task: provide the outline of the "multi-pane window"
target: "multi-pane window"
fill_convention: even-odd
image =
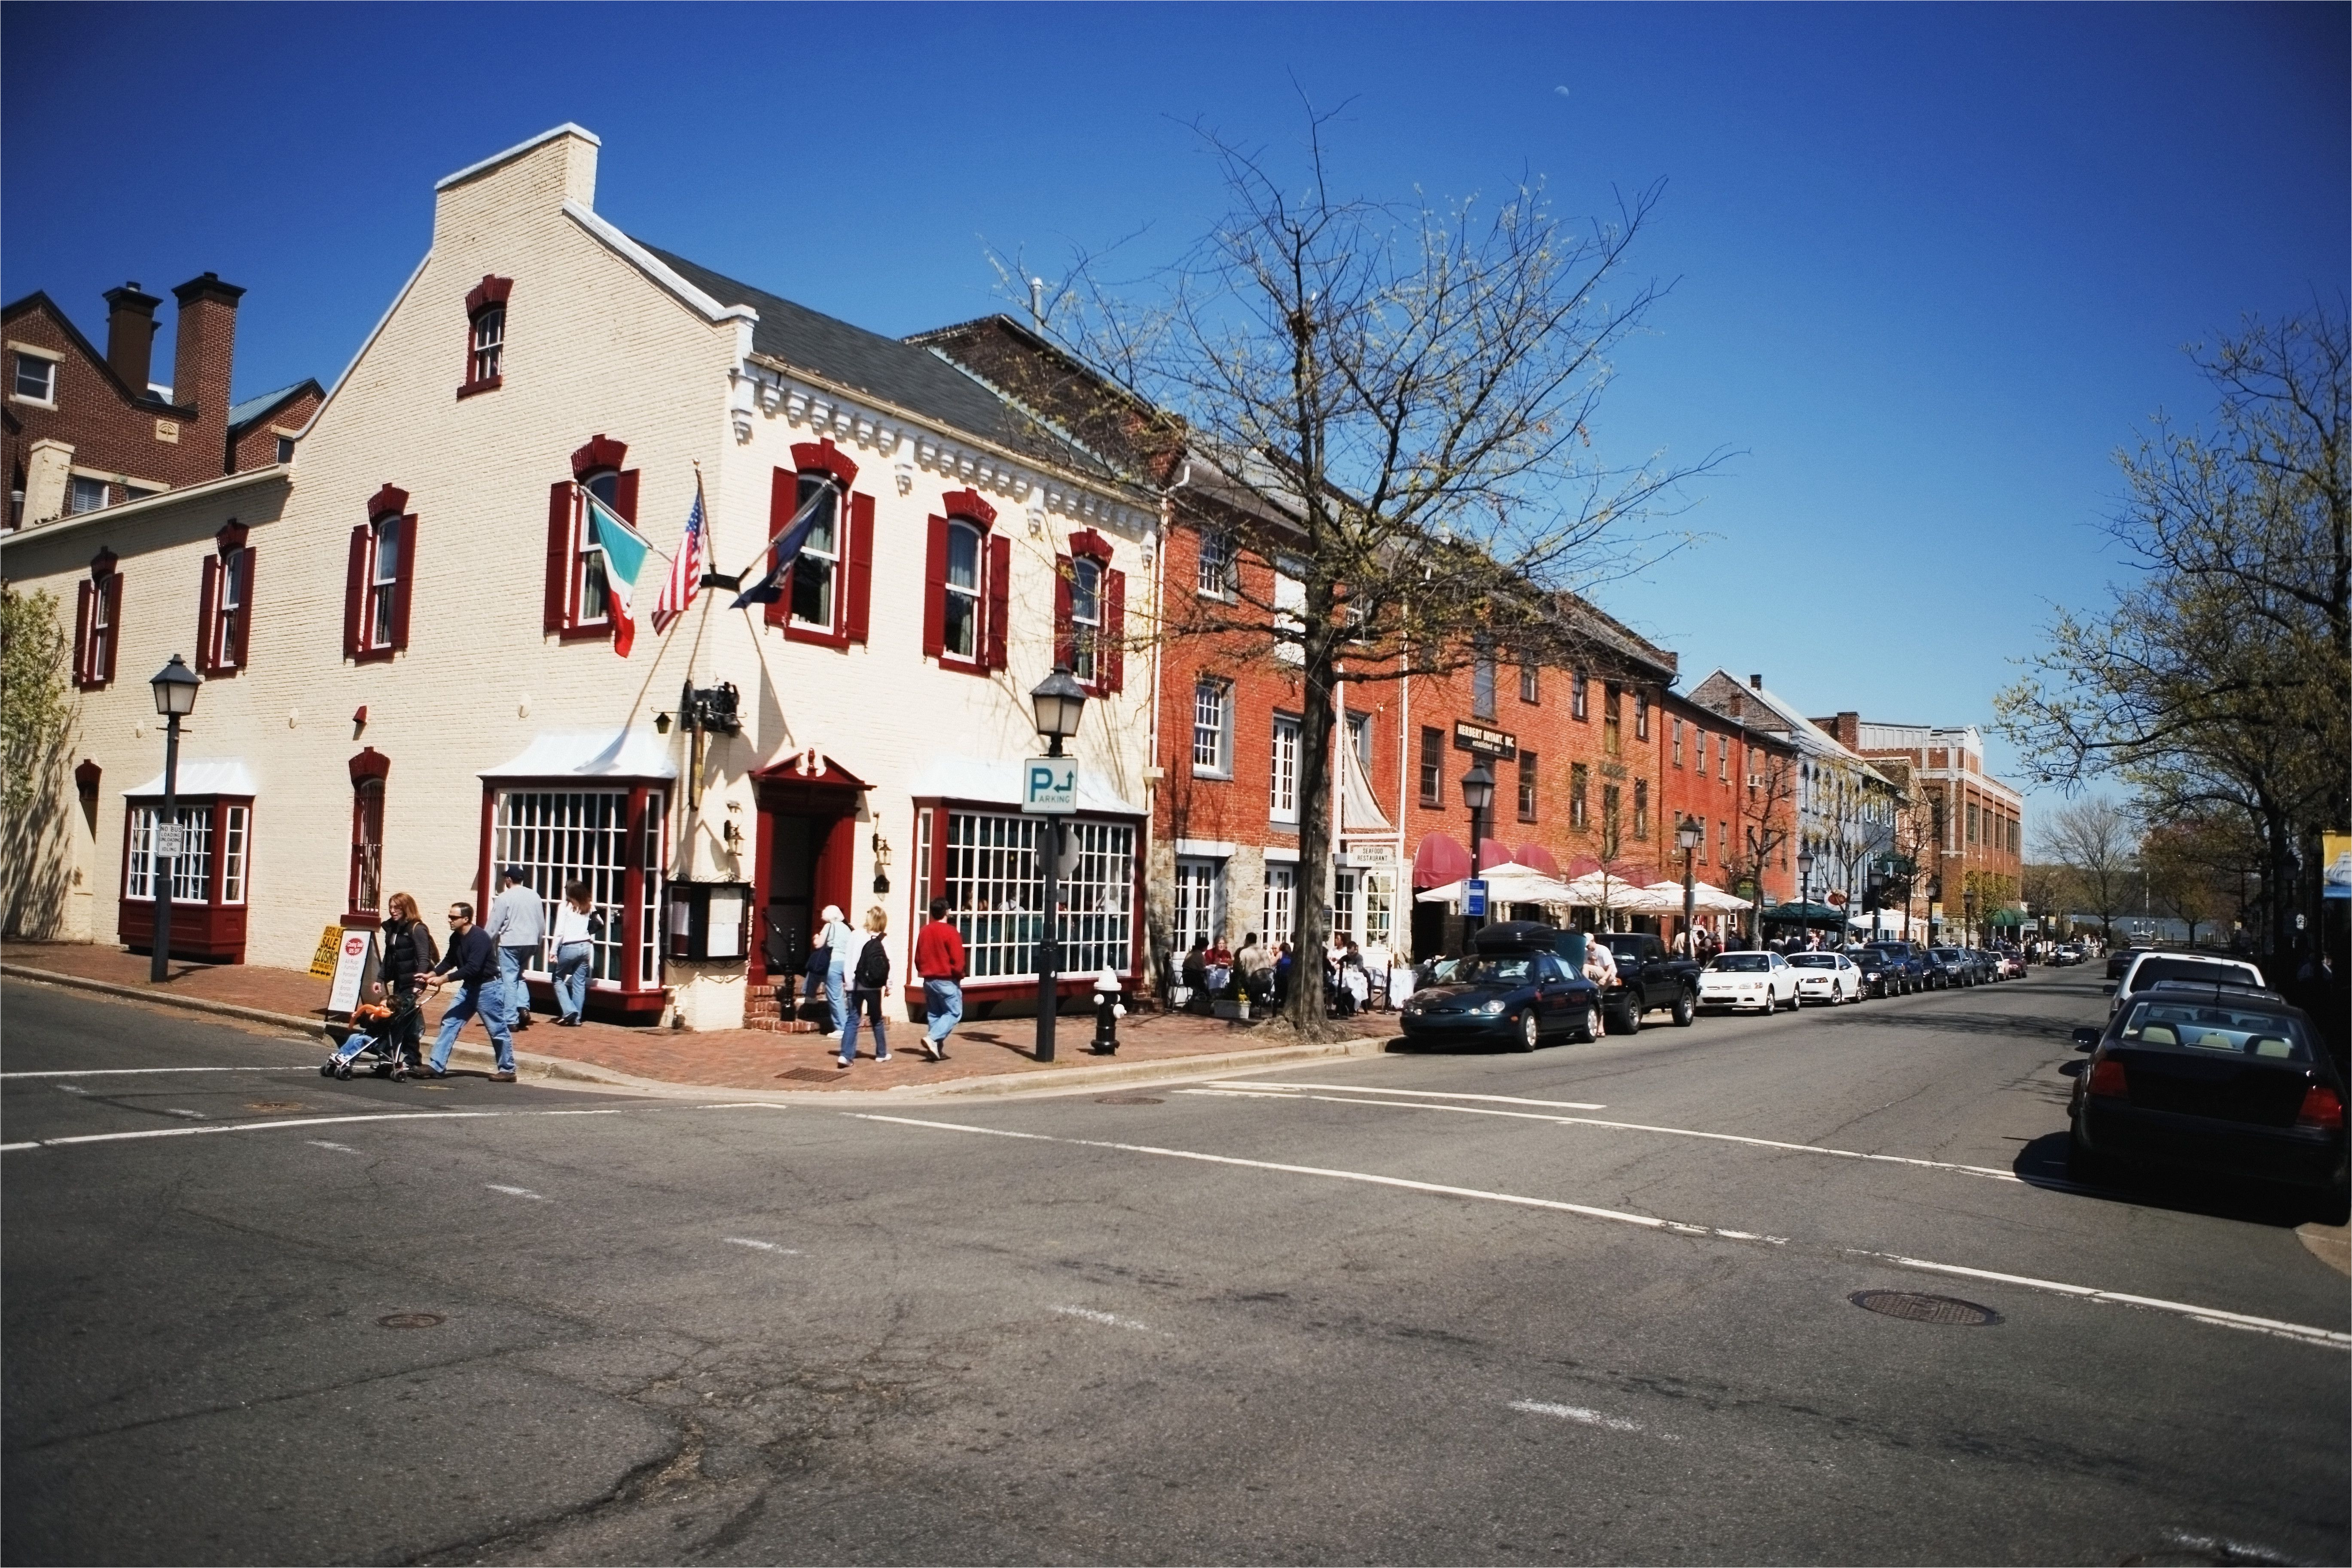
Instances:
[[[1491,720],[1496,717],[1496,662],[1492,655],[1481,652],[1474,660],[1472,669],[1472,705],[1474,718]]]
[[[1074,557],[1070,566],[1070,637],[1071,673],[1080,683],[1092,684],[1098,679],[1102,610],[1102,563],[1087,556]]]
[[[1043,931],[1043,881],[1035,850],[1045,842],[1046,818],[1012,814],[949,812],[941,889],[966,947],[969,979],[1035,974],[1034,946]],[[1057,882],[1061,973],[1074,974],[1129,968],[1134,828],[1128,825],[1061,818],[1076,848],[1072,871]]]
[[[110,486],[106,480],[82,476],[72,476],[70,482],[68,499],[68,510],[73,513],[81,513],[102,509],[109,504]]]
[[[587,626],[605,623],[610,614],[610,584],[600,535],[583,503],[575,536],[574,586],[575,625]],[[600,503],[617,511],[619,474],[607,470],[581,481],[583,489]]]
[[[17,351],[15,355],[14,375],[12,384],[14,395],[20,399],[47,403],[55,402],[56,362]]]
[[[384,779],[380,777],[362,777],[354,782],[350,889],[350,910],[354,913],[379,914],[382,909],[382,869],[384,819]]]
[[[1719,819],[1717,823],[1717,840],[1718,860],[1727,868],[1731,862],[1728,829],[1728,820]]]
[[[1274,656],[1286,663],[1303,663],[1307,598],[1306,577],[1309,569],[1305,563],[1287,556],[1277,558],[1274,587],[1273,622],[1276,637]]]
[[[498,794],[493,818],[491,865],[520,865],[528,885],[551,908],[573,879],[588,883],[593,910],[603,915],[602,936],[593,941],[591,980],[615,986],[631,978],[641,986],[659,980],[659,921],[651,916],[658,902],[667,852],[667,795],[660,789],[645,792],[643,842],[632,845],[628,829],[630,789],[606,790],[514,790]],[[643,889],[635,921],[625,921],[628,875],[641,872]],[[530,965],[534,973],[547,972],[549,951],[543,951]],[[634,952],[626,940],[633,922],[636,937]]]
[[[1273,721],[1270,768],[1269,816],[1276,821],[1295,821],[1298,814],[1298,760],[1300,723],[1297,718],[1276,716]]]
[[[1717,773],[1719,780],[1727,781],[1730,776],[1729,768],[1730,741],[1727,735],[1719,733],[1716,738]]]
[[[1517,756],[1517,815],[1520,821],[1532,822],[1538,820],[1538,759],[1535,753],[1522,750]]]
[[[1651,730],[1649,700],[1646,694],[1636,692],[1634,699],[1635,733],[1638,740],[1649,740]]]
[[[1571,683],[1571,718],[1580,721],[1586,721],[1589,716],[1589,676],[1584,670],[1580,669],[1573,672]]]
[[[252,553],[248,548],[226,550],[219,558],[215,620],[210,629],[211,646],[207,651],[209,667],[225,669],[236,666],[244,645],[246,616]]]
[[[1580,829],[1588,826],[1588,803],[1590,771],[1588,765],[1580,763],[1571,764],[1570,771],[1570,826]]]
[[[1645,841],[1649,836],[1649,785],[1647,780],[1635,780],[1633,786],[1633,838]]]
[[[85,684],[94,684],[110,678],[113,668],[116,610],[120,601],[116,574],[110,573],[96,581],[96,591],[89,595],[89,610],[83,674]]]
[[[469,365],[469,382],[478,383],[495,381],[500,376],[504,326],[504,304],[499,302],[487,307],[473,318]]]
[[[1349,712],[1346,721],[1349,743],[1355,754],[1357,761],[1368,776],[1372,766],[1372,720],[1371,715]]]
[[[215,805],[179,804],[175,813],[183,836],[182,852],[172,859],[171,897],[174,902],[205,902],[209,900],[213,871]],[[138,900],[156,898],[155,830],[162,814],[159,803],[131,807],[123,897]],[[233,805],[222,808],[222,903],[241,905],[246,898],[247,815],[246,806]]]
[[[1539,701],[1538,672],[1538,667],[1532,664],[1524,664],[1519,667],[1519,697],[1524,703],[1536,704]]]
[[[1296,930],[1296,898],[1297,883],[1297,868],[1295,863],[1269,862],[1265,869],[1261,930],[1268,942],[1289,941]]]
[[[943,653],[962,659],[978,658],[981,613],[982,541],[980,529],[962,520],[951,520],[948,528],[948,553],[942,627]]]
[[[1370,870],[1362,876],[1363,910],[1361,942],[1365,947],[1387,947],[1393,932],[1394,881],[1389,873]]]
[[[1612,783],[1601,786],[1601,829],[1605,840],[1614,840],[1621,831],[1621,788]]]
[[[1604,685],[1603,736],[1605,752],[1613,756],[1622,752],[1622,688],[1611,681]]]
[[[1194,773],[1230,776],[1232,766],[1231,729],[1232,709],[1232,683],[1208,676],[1196,680],[1192,755]]]
[[[1420,801],[1423,806],[1443,806],[1444,733],[1438,728],[1423,726],[1420,731],[1419,750]]]
[[[805,473],[799,477],[794,516],[814,500],[815,509],[803,549],[792,566],[790,618],[793,624],[830,632],[835,630],[836,589],[840,555],[838,522],[838,490],[824,474]],[[971,580],[976,593],[979,583],[976,542]]]
[[[1685,729],[1684,720],[1676,716],[1671,722],[1671,746],[1672,765],[1677,768],[1684,766]]]
[[[1332,874],[1331,940],[1340,942],[1358,937],[1357,921],[1360,881],[1362,874],[1353,869],[1338,868]],[[1280,933],[1269,931],[1268,941],[1278,940]]]
[[[1181,858],[1176,862],[1171,942],[1178,953],[1189,952],[1196,940],[1215,942],[1222,930],[1224,862],[1216,859]]]
[[[1979,806],[1971,802],[1967,807],[1967,836],[1969,843],[1973,844],[1979,842]]]
[[[1203,527],[1199,533],[1199,552],[1196,574],[1196,590],[1202,595],[1222,597],[1231,595],[1237,587],[1237,558],[1234,535],[1228,531]]]
[[[369,647],[382,648],[393,646],[397,623],[403,517],[389,513],[373,521],[373,535],[364,624],[366,628]]]

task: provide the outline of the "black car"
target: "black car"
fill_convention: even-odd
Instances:
[[[2070,1106],[2070,1172],[2079,1179],[2093,1182],[2137,1168],[2164,1168],[2252,1178],[2324,1193],[2337,1224],[2342,1222],[2348,1174],[2344,1083],[2307,1016],[2274,993],[2207,984],[2166,981],[2137,995],[2102,1029],[2077,1028],[2074,1043],[2093,1055],[2074,1086]]]
[[[1889,939],[1865,944],[1882,955],[1889,964],[1899,970],[1901,976],[1898,992],[1906,994],[1927,989],[1932,983],[1923,950],[1906,941]]]
[[[1974,984],[1975,970],[1963,950],[1952,947],[1932,947],[1925,950],[1924,956],[1928,971],[1929,986],[1948,989]]]
[[[1561,932],[1540,923],[1513,921],[1487,927],[1476,933],[1472,955],[1457,963],[1444,983],[1415,991],[1400,1011],[1401,1027],[1407,1041],[1422,1045],[1495,1042],[1526,1052],[1558,1037],[1586,1044],[1600,1037],[1603,1028],[1599,987],[1570,969],[1555,948]]]
[[[1865,996],[1882,998],[1900,994],[1902,978],[1901,967],[1882,952],[1869,947],[1856,945],[1843,949],[1844,953],[1861,971],[1863,993]]]

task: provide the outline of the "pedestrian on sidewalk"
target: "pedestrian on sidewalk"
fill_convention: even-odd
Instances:
[[[832,1034],[845,1034],[851,1004],[847,978],[863,942],[837,905],[826,905],[821,912],[822,923],[812,955],[808,973],[814,983],[821,975],[828,1001]]]
[[[509,865],[503,871],[503,889],[493,900],[486,924],[488,939],[497,946],[499,996],[509,1029],[519,1031],[530,1026],[530,996],[524,973],[538,962],[545,932],[544,906],[538,893],[527,884],[527,872],[520,865]]]
[[[551,976],[559,1009],[558,1026],[578,1026],[582,1022],[593,954],[593,943],[602,925],[601,916],[593,910],[589,884],[576,878],[566,883],[565,900],[557,910],[552,937],[554,951]]]
[[[927,1057],[934,1062],[946,1060],[945,1042],[963,1013],[961,982],[965,973],[966,955],[960,932],[947,919],[949,902],[941,897],[929,904],[929,921],[919,934],[913,956],[914,966],[924,984],[927,1033],[924,1047]]]
[[[379,974],[383,1002],[393,1021],[391,1041],[394,1060],[404,1073],[421,1069],[423,1015],[418,993],[420,980],[440,960],[435,942],[412,896],[397,891],[387,900],[387,917],[380,930],[382,946]],[[331,1058],[336,1065],[353,1061],[370,1043],[367,1032],[355,1027]]]
[[[491,1039],[497,1059],[491,1081],[516,1081],[514,1047],[502,1003],[499,950],[483,929],[474,924],[472,904],[457,900],[449,908],[450,942],[426,983],[436,991],[444,976],[454,976],[459,983],[459,995],[444,1013],[426,1072],[435,1079],[445,1077],[447,1060],[465,1022],[479,1015]]]
[[[843,1069],[851,1066],[855,1058],[861,1008],[867,1016],[875,1043],[874,1059],[878,1063],[890,1061],[883,1012],[890,973],[890,964],[884,934],[887,924],[887,912],[878,905],[870,908],[863,922],[866,935],[852,970],[846,1025],[843,1034],[838,1064]]]

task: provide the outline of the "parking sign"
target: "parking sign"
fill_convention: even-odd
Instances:
[[[1488,885],[1484,879],[1473,879],[1466,882],[1465,889],[1465,914],[1471,918],[1484,918],[1487,913]]]
[[[1024,762],[1021,809],[1024,814],[1045,815],[1068,815],[1076,812],[1076,762],[1068,758],[1033,758]]]

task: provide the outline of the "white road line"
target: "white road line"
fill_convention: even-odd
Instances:
[[[208,1121],[209,1119],[205,1113],[192,1110],[173,1108],[164,1110],[163,1113],[193,1121]]]
[[[79,1135],[35,1141],[1,1146],[7,1151],[41,1147],[48,1148],[161,1138],[394,1121],[480,1119],[530,1113],[476,1111],[472,1112],[390,1112],[236,1123],[213,1122],[111,1133]]]
[[[1606,1109],[1604,1103],[1563,1101],[1510,1096],[1447,1092],[1285,1081],[1212,1080],[1210,1088],[1257,1090],[1314,1090],[1360,1095],[1391,1096],[1438,1100],[1474,1101],[1589,1110]]]
[[[492,1183],[484,1184],[487,1189],[507,1194],[541,1202],[550,1201],[541,1194],[523,1187]]]
[[[724,1243],[788,1256],[800,1256],[798,1249],[785,1248],[775,1243],[752,1238],[730,1237],[721,1238]]]
[[[184,1067],[135,1068],[54,1070],[0,1072],[0,1080],[69,1078],[78,1079],[93,1076],[119,1076],[182,1073],[240,1072],[301,1072],[316,1070],[314,1064],[308,1066],[249,1067]]]
[[[36,1148],[40,1146],[37,1142],[21,1142],[9,1143],[0,1143],[0,1152],[10,1152]]]
[[[1073,1139],[970,1125],[845,1110],[851,1119],[937,1130],[1056,1143],[1327,1178],[1545,1210],[1571,1213],[1660,1232],[1784,1247],[1789,1238],[1705,1226],[1570,1203],[1375,1174],[1103,1141]],[[1858,1248],[1843,1248],[1843,1255],[1873,1258],[1906,1268],[1983,1279],[2072,1297],[2171,1313],[2212,1325],[2244,1328],[2335,1349],[2352,1350],[2352,1333],[2236,1313],[2222,1310]]]
[[[625,1108],[607,1108],[588,1110],[562,1110],[542,1111],[532,1113],[548,1116],[604,1116],[623,1114]]]
[[[1589,1408],[1523,1399],[1509,1402],[1509,1408],[1526,1413],[1549,1416],[1621,1432],[1639,1432],[1643,1430],[1639,1424],[1622,1418],[1608,1416]]]
[[[312,1146],[331,1151],[356,1154],[358,1151],[347,1145],[325,1140],[306,1140]]]
[[[1141,1322],[1101,1311],[1071,1305],[1055,1305],[1047,1309],[1053,1313],[1075,1317],[1096,1323],[1171,1338],[1176,1337],[1166,1331],[1156,1330]]]
[[[58,1084],[51,1086],[62,1092],[80,1096],[87,1096],[89,1091],[78,1084]]]
[[[764,1102],[727,1102],[699,1105],[690,1109],[710,1110],[719,1110],[751,1109],[786,1110],[793,1109],[791,1105],[783,1103]]]

